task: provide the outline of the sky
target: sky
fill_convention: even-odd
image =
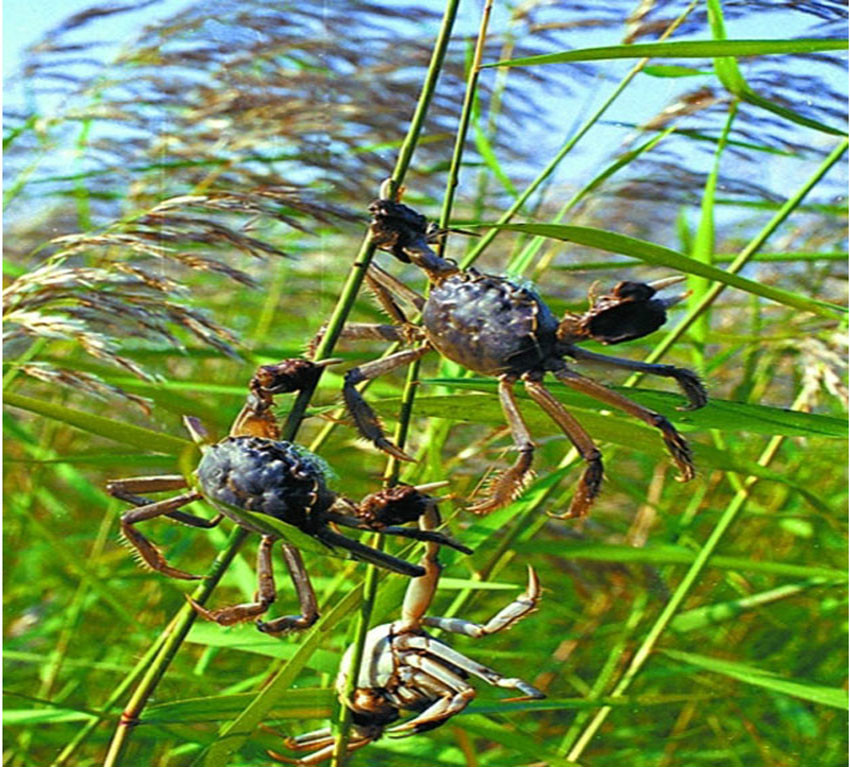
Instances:
[[[24,57],[26,48],[41,39],[70,15],[96,5],[122,5],[128,0],[39,0],[4,0],[3,5],[3,47],[4,105],[9,110],[24,98],[20,83],[14,77]],[[162,0],[150,7],[144,7],[138,11],[101,18],[75,32],[76,39],[90,41],[93,34],[99,34],[106,38],[128,42],[137,35],[141,27],[157,18],[169,16],[193,0]],[[682,87],[675,79],[661,80],[646,77],[631,86],[619,99],[611,115],[638,122],[659,112]],[[546,137],[552,141],[538,147],[546,152],[554,151],[574,128],[572,114],[587,116],[599,104],[582,95],[580,104],[552,103],[549,121],[564,132],[560,135]],[[786,37],[788,32],[781,13],[766,14],[758,28],[740,27],[736,21],[727,22],[729,37]],[[582,151],[573,154],[557,173],[574,178],[581,178],[600,167],[600,154],[583,142]],[[594,129],[594,143],[607,156],[622,137],[622,130],[598,125]],[[481,0],[467,0],[462,5],[457,32],[470,35],[477,25],[476,13],[470,6],[478,7]],[[606,63],[606,71],[615,78],[624,75],[632,65],[631,60]],[[85,52],[107,62],[119,52],[115,46],[104,46]],[[592,32],[581,36],[581,46],[608,44],[613,42],[608,31],[595,40]],[[497,2],[490,30],[504,28],[505,13],[504,4]],[[763,169],[765,181],[771,186],[784,186],[783,180],[770,178],[772,171],[769,162]],[[595,93],[596,102],[601,102],[613,86],[601,82]],[[444,0],[423,0],[441,10]],[[40,97],[39,106],[43,112],[51,105]],[[814,135],[811,140],[827,140],[824,136]],[[532,142],[540,141],[533,133],[528,139]],[[492,70],[481,77],[492,77],[496,73]],[[806,35],[807,29],[799,29],[796,34]],[[795,20],[798,25],[802,16],[795,15]]]

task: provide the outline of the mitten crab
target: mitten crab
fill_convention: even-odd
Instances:
[[[333,360],[317,363],[301,360],[286,360],[276,365],[261,366],[251,380],[249,396],[228,437],[211,445],[197,419],[183,419],[194,439],[201,444],[202,456],[191,487],[182,474],[110,480],[107,492],[138,507],[121,516],[121,532],[147,566],[170,577],[191,580],[201,578],[170,565],[156,546],[134,526],[139,523],[162,515],[188,525],[207,528],[215,526],[225,516],[263,536],[257,553],[258,589],[255,601],[211,611],[192,601],[197,612],[225,626],[263,615],[276,598],[271,555],[276,536],[243,512],[253,512],[290,524],[330,549],[343,549],[352,557],[413,578],[424,574],[424,568],[365,545],[330,529],[331,524],[447,545],[469,554],[471,550],[438,531],[400,527],[434,508],[437,501],[424,493],[435,485],[415,487],[402,485],[369,495],[358,505],[328,488],[324,461],[298,445],[282,440],[271,410],[275,394],[303,389]],[[256,624],[261,631],[278,633],[310,627],[318,618],[316,599],[298,547],[284,540],[281,547],[300,602],[301,614]],[[183,506],[203,498],[219,512],[211,521],[180,510]],[[155,502],[142,494],[185,489],[184,493]]]
[[[508,629],[537,608],[541,593],[539,581],[533,569],[529,567],[527,590],[483,625],[460,619],[426,616],[438,584],[440,573],[436,544],[428,542],[422,562],[426,574],[411,581],[406,592],[400,620],[373,628],[366,634],[362,660],[358,670],[352,670],[353,647],[348,649],[342,659],[335,686],[341,701],[352,713],[352,732],[347,744],[348,752],[357,750],[380,738],[384,732],[397,737],[405,737],[437,728],[462,711],[476,696],[475,688],[468,681],[473,675],[496,687],[518,690],[519,694],[514,700],[544,698],[544,694],[522,679],[506,676],[471,659],[426,632],[423,626],[479,638]],[[286,739],[285,745],[292,750],[313,752],[299,760],[271,752],[274,759],[291,764],[315,765],[331,757],[334,747],[334,738],[330,727]],[[439,521],[437,509],[431,506],[420,519],[420,526],[427,530]],[[350,699],[344,695],[352,673],[358,674],[354,692]],[[417,712],[414,717],[394,726],[388,727],[403,716],[402,711]]]
[[[630,414],[658,429],[684,481],[694,478],[695,470],[689,445],[667,418],[573,370],[564,358],[599,366],[609,366],[674,378],[689,402],[684,409],[697,409],[707,404],[706,390],[696,374],[684,368],[633,361],[584,350],[577,345],[587,339],[610,345],[639,338],[663,325],[667,309],[685,296],[657,297],[656,292],[682,279],[675,277],[648,283],[622,281],[608,295],[592,296],[590,309],[582,315],[568,313],[560,321],[532,288],[513,280],[459,267],[430,248],[443,233],[416,211],[394,199],[387,199],[382,188],[382,198],[370,204],[372,240],[377,247],[421,268],[430,280],[427,300],[373,264],[366,279],[395,325],[351,325],[342,332],[345,337],[392,340],[416,346],[348,370],[343,391],[345,403],[359,432],[382,450],[402,460],[413,460],[386,437],[375,414],[355,386],[417,359],[433,350],[479,374],[497,377],[500,402],[519,455],[514,464],[492,482],[490,496],[470,509],[484,514],[510,503],[522,490],[530,476],[534,445],[515,398],[514,385],[521,380],[527,393],[565,433],[587,465],[566,516],[586,516],[600,489],[603,476],[602,458],[590,435],[542,383],[548,371],[565,385]],[[402,300],[421,312],[422,327],[409,323],[397,300]]]

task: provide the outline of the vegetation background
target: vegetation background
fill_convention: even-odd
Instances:
[[[562,435],[532,408],[526,411],[538,440],[537,479],[516,504],[483,519],[463,511],[488,472],[512,459],[493,385],[448,364],[426,359],[413,405],[408,444],[420,460],[402,473],[403,481],[449,480],[456,501],[443,506],[452,532],[477,550],[473,557],[445,556],[447,567],[432,613],[484,620],[516,595],[532,562],[546,589],[541,609],[510,632],[483,642],[454,638],[457,649],[546,690],[547,701],[504,704],[491,688],[444,728],[408,740],[383,740],[350,758],[351,765],[844,765],[846,758],[846,287],[845,58],[834,44],[795,45],[796,38],[843,39],[847,7],[835,0],[720,2],[566,2],[495,3],[482,62],[574,51],[547,63],[480,70],[452,218],[459,222],[561,222],[542,239],[522,230],[449,241],[449,256],[480,255],[479,268],[534,279],[556,313],[584,308],[590,285],[688,272],[692,295],[666,328],[617,352],[639,360],[651,354],[700,371],[713,401],[701,412],[679,412],[680,397],[663,381],[644,381],[634,396],[668,414],[693,442],[700,475],[680,486],[654,431],[552,386],[601,443],[608,469],[604,490],[589,520],[551,520],[568,503],[579,468]],[[269,765],[266,749],[283,750],[279,733],[298,734],[336,717],[331,686],[340,654],[356,635],[366,567],[307,552],[324,618],[306,634],[275,640],[252,629],[197,623],[162,656],[167,628],[176,614],[188,629],[185,584],[140,570],[116,536],[122,506],[103,491],[107,478],[191,470],[194,453],[183,437],[181,415],[191,413],[222,435],[240,407],[254,366],[298,355],[336,306],[366,228],[366,207],[393,168],[423,84],[443,8],[429,4],[226,2],[181,5],[154,1],[80,7],[25,54],[5,115],[5,732],[3,764],[147,767]],[[406,178],[407,202],[436,220],[443,201],[482,6],[463,3]],[[356,499],[378,487],[386,460],[336,419],[343,366],[324,374],[297,439],[316,448],[336,472],[335,488]],[[178,567],[202,573],[235,539],[228,527],[205,531],[154,521],[145,528]],[[228,605],[253,594],[255,539],[249,539],[227,569],[209,602]],[[406,378],[400,373],[374,383],[368,396],[395,429]],[[405,582],[392,575],[368,603],[373,624],[394,618]],[[109,750],[121,709],[147,683],[140,724]],[[675,57],[640,57],[677,20]],[[380,344],[341,345],[333,352],[352,364],[383,353]],[[375,303],[364,293],[351,308],[354,321],[382,321]],[[790,56],[765,43],[747,50],[722,47],[722,39],[776,38]],[[420,290],[422,275],[378,255],[379,262]],[[292,592],[281,576],[276,615],[292,610]]]

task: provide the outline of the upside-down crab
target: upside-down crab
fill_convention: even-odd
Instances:
[[[333,492],[326,484],[326,468],[321,459],[299,446],[280,440],[279,428],[272,413],[273,395],[305,389],[331,360],[317,363],[295,359],[260,367],[250,382],[250,394],[228,437],[211,445],[201,424],[194,418],[183,419],[193,438],[201,445],[202,455],[191,486],[181,474],[111,480],[106,487],[109,493],[138,507],[121,515],[121,532],[147,566],[173,578],[192,580],[202,577],[171,567],[156,546],[135,528],[135,524],[161,515],[194,527],[212,528],[225,516],[263,536],[257,553],[258,589],[253,602],[210,611],[190,599],[199,614],[224,626],[258,617],[267,611],[276,598],[271,556],[273,544],[278,538],[239,511],[267,515],[297,528],[330,549],[345,549],[351,557],[413,578],[425,574],[424,568],[355,541],[331,529],[330,524],[393,535],[450,546],[468,554],[471,550],[438,531],[400,527],[403,523],[415,521],[435,506],[436,500],[424,493],[435,485],[416,487],[402,485],[370,494],[359,505]],[[284,540],[282,549],[300,604],[301,614],[256,623],[261,632],[277,633],[308,628],[319,618],[316,599],[298,547]],[[180,510],[183,506],[203,498],[219,512],[211,521]],[[155,502],[141,494],[185,489],[181,495]]]
[[[440,572],[436,544],[428,543],[422,561],[426,574],[409,582],[400,620],[375,627],[367,633],[353,696],[349,700],[344,695],[352,669],[353,646],[347,650],[341,662],[335,685],[341,701],[352,713],[352,733],[347,745],[348,752],[357,750],[380,738],[383,733],[403,737],[435,729],[463,710],[476,696],[475,688],[469,684],[469,677],[475,676],[494,686],[517,690],[521,696],[509,700],[544,698],[544,694],[520,678],[506,678],[498,672],[469,658],[427,633],[423,626],[479,638],[508,629],[537,608],[541,592],[539,581],[533,569],[529,566],[527,590],[483,625],[460,619],[425,616],[437,588]],[[313,752],[299,760],[271,752],[274,759],[291,764],[315,765],[331,757],[335,739],[330,727],[286,739],[285,745],[292,750]],[[439,522],[438,511],[432,505],[418,521],[423,530],[429,529]],[[388,727],[402,716],[402,711],[416,711],[416,716],[400,724]]]
[[[696,374],[684,368],[626,360],[581,349],[577,344],[590,339],[605,344],[615,344],[641,337],[659,328],[666,321],[666,310],[687,294],[658,299],[655,292],[680,280],[680,276],[649,283],[622,281],[609,294],[592,298],[589,310],[581,315],[568,313],[560,322],[535,291],[507,278],[459,268],[453,261],[442,258],[429,246],[444,234],[418,212],[388,196],[384,186],[381,198],[370,204],[372,242],[401,261],[421,267],[431,284],[427,300],[375,265],[371,266],[366,279],[383,307],[396,322],[392,325],[355,324],[342,331],[349,338],[377,338],[417,345],[347,371],[343,392],[345,403],[359,432],[382,450],[402,460],[413,460],[386,438],[376,416],[355,386],[417,359],[432,350],[482,375],[497,377],[500,402],[519,454],[514,464],[492,482],[490,496],[470,509],[484,514],[510,503],[522,490],[530,475],[534,444],[517,405],[513,389],[520,379],[527,393],[565,433],[587,465],[566,517],[585,516],[598,493],[603,476],[602,457],[588,433],[542,383],[547,371],[569,387],[622,410],[659,429],[684,482],[695,476],[690,446],[665,417],[574,371],[565,361],[565,356],[581,363],[611,366],[673,378],[688,399],[687,409],[698,409],[707,403],[707,392]],[[422,312],[422,327],[409,323],[396,298]]]

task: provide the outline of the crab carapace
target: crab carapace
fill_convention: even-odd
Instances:
[[[325,462],[304,448],[280,439],[279,427],[272,413],[273,397],[279,393],[297,391],[308,385],[331,360],[317,363],[296,359],[260,367],[251,380],[248,399],[226,438],[212,444],[197,419],[183,418],[192,436],[201,446],[202,456],[191,484],[181,474],[111,480],[107,485],[108,493],[136,506],[121,516],[121,532],[147,566],[168,576],[188,580],[201,578],[170,565],[156,546],[135,527],[139,522],[163,516],[191,526],[212,528],[226,515],[238,524],[262,535],[257,558],[258,588],[254,601],[210,611],[190,599],[197,612],[224,626],[256,618],[266,612],[276,597],[271,554],[276,538],[232,509],[264,514],[294,526],[331,549],[343,549],[351,557],[413,578],[425,574],[423,568],[347,537],[331,529],[330,524],[446,545],[470,554],[471,550],[438,531],[401,527],[435,508],[436,500],[425,493],[435,485],[415,487],[404,484],[368,495],[359,505],[328,488]],[[276,633],[305,629],[314,623],[319,615],[315,596],[299,548],[284,540],[282,551],[300,602],[301,614],[256,623],[261,632]],[[211,521],[179,509],[202,498],[219,512]],[[146,494],[181,490],[185,492],[163,500],[153,501]]]
[[[533,288],[510,279],[459,267],[452,261],[439,256],[430,245],[444,234],[419,213],[396,200],[380,198],[370,205],[372,242],[401,261],[419,266],[427,275],[431,287],[426,299],[375,265],[370,266],[366,281],[395,323],[391,325],[354,324],[343,330],[343,337],[391,340],[415,346],[351,369],[345,375],[343,398],[359,432],[382,450],[402,460],[413,460],[386,437],[376,416],[355,386],[417,359],[433,350],[477,373],[498,378],[499,399],[519,455],[513,465],[491,483],[489,496],[471,507],[474,512],[487,513],[508,504],[522,491],[531,474],[534,443],[516,402],[513,386],[520,380],[528,394],[564,432],[586,464],[566,517],[584,517],[600,490],[603,474],[602,458],[590,435],[542,382],[548,372],[568,387],[634,416],[658,429],[684,481],[694,478],[695,470],[689,445],[665,416],[646,408],[573,369],[565,358],[590,365],[614,367],[673,378],[689,401],[685,409],[697,409],[707,404],[706,390],[696,374],[685,368],[627,360],[582,349],[578,344],[589,339],[604,344],[617,344],[644,336],[660,327],[666,321],[666,310],[685,296],[659,297],[656,292],[682,279],[675,277],[648,283],[622,281],[607,295],[591,296],[591,307],[583,314],[567,313],[560,321]],[[422,326],[409,323],[398,301],[405,302],[421,312]]]
[[[477,639],[508,629],[535,610],[540,601],[541,589],[535,570],[528,568],[528,584],[525,592],[485,623],[479,624],[461,619],[426,616],[437,588],[440,575],[437,544],[428,543],[422,561],[426,574],[409,582],[399,620],[373,628],[366,634],[362,660],[356,672],[352,667],[353,647],[347,650],[341,662],[335,685],[341,701],[352,713],[352,730],[347,745],[348,752],[358,750],[384,735],[403,737],[435,729],[463,710],[477,695],[469,681],[472,676],[497,687],[515,690],[520,694],[511,700],[544,698],[544,694],[522,679],[506,676],[468,657],[426,632],[425,627],[469,636]],[[313,766],[331,757],[334,747],[334,736],[329,726],[322,729],[286,739],[285,744],[291,750],[313,752],[297,760],[271,751],[272,758],[286,763]],[[440,520],[433,506],[419,520],[422,529],[429,529]],[[352,698],[344,695],[352,673],[358,674]],[[395,725],[405,711],[414,712],[414,717]]]

